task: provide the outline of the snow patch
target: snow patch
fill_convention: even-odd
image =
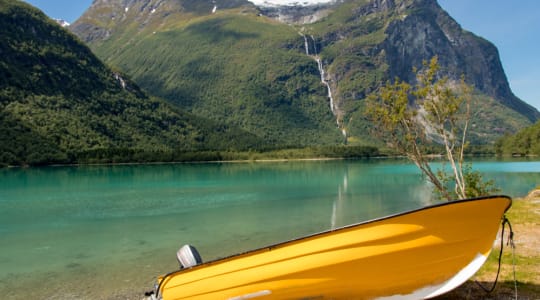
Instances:
[[[56,21],[59,25],[63,27],[66,27],[71,26],[69,25],[71,24],[66,21],[62,19],[54,19],[54,21]]]
[[[268,7],[283,6],[307,6],[319,4],[325,4],[335,2],[335,0],[281,0],[249,0],[249,1],[258,6]]]
[[[216,13],[217,9],[217,5],[214,5],[212,12],[213,14]]]

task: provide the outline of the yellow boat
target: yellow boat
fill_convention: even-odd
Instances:
[[[490,253],[504,214],[511,205],[511,199],[505,195],[449,202],[333,230],[237,255],[185,268],[160,277],[153,299],[228,299],[232,300],[249,299],[427,299],[446,293],[462,284],[478,271]],[[187,253],[178,255],[194,255],[183,259],[199,261],[199,257],[192,247],[186,247]]]

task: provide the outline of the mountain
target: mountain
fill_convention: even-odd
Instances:
[[[385,82],[398,77],[414,83],[413,68],[421,68],[423,61],[437,55],[442,68],[441,74],[457,81],[463,74],[467,82],[476,87],[475,116],[471,132],[475,143],[492,143],[503,134],[515,132],[540,118],[538,111],[513,95],[501,65],[497,49],[489,42],[464,30],[433,0],[343,0],[311,5],[257,6],[246,0],[96,0],[85,14],[70,27],[100,58],[131,76],[134,81],[150,93],[159,96],[196,115],[241,128],[274,144],[291,145],[336,144],[345,141],[352,144],[375,143],[370,132],[370,125],[364,115],[364,98]]]
[[[340,134],[334,117],[328,107],[326,93],[321,87],[317,67],[311,58],[294,48],[300,36],[295,29],[259,15],[257,8],[248,1],[216,1],[215,5],[210,1],[191,0],[175,1],[152,1],[95,1],[91,8],[71,28],[107,63],[113,65],[130,75],[135,81],[152,94],[162,97],[194,114],[210,118],[218,122],[238,126],[274,144],[299,146],[340,143],[343,139]],[[217,5],[216,13],[212,12]]]
[[[162,101],[149,97],[126,76],[105,66],[91,51],[72,34],[38,10],[20,1],[0,0],[0,81],[0,164],[23,164],[74,163],[84,161],[104,161],[171,160],[176,153],[201,150],[242,149],[261,146],[262,141],[253,135],[236,128],[191,115]]]

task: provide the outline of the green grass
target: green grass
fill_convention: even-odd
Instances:
[[[514,259],[515,261],[515,274],[518,285],[518,293],[522,295],[540,295],[540,251],[536,246],[540,245],[537,228],[540,224],[540,218],[539,214],[540,204],[531,200],[521,199],[517,199],[513,201],[512,208],[508,211],[507,216],[513,225],[514,231],[514,238],[516,246],[514,257],[511,247],[507,244],[507,237],[505,237],[505,246],[503,255],[501,272],[499,276],[501,284],[503,289],[514,290]],[[498,252],[499,247],[497,246],[482,269],[480,271],[477,276],[483,280],[487,280],[491,278],[494,280],[498,264]]]

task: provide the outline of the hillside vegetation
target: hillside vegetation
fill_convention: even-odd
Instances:
[[[130,75],[144,89],[171,102],[196,115],[207,117],[218,122],[240,127],[274,144],[285,146],[327,145],[341,143],[343,138],[337,128],[335,118],[331,112],[326,92],[321,83],[316,63],[297,48],[301,46],[301,37],[295,29],[252,14],[240,14],[235,10],[218,13],[214,16],[196,17],[186,24],[181,19],[171,28],[147,35],[142,33],[120,49],[117,40],[108,40],[95,51],[108,63],[117,67]]]
[[[149,97],[125,76],[108,68],[68,31],[62,28],[39,11],[19,1],[0,0],[0,35],[2,39],[0,46],[0,164],[14,165],[86,162],[120,162],[125,161],[172,160],[181,158],[181,153],[211,149],[238,150],[263,147],[265,143],[260,138],[239,129],[194,116],[159,100]]]
[[[510,134],[530,125],[540,117],[540,112],[512,95],[495,47],[489,42],[463,30],[434,0],[403,0],[389,1],[367,0],[348,0],[331,7],[327,16],[312,24],[286,24],[268,17],[247,1],[220,1],[215,14],[210,4],[194,6],[192,0],[165,1],[137,0],[126,5],[120,1],[98,1],[70,28],[106,62],[128,74],[150,94],[157,95],[196,115],[241,128],[276,145],[299,147],[315,145],[351,144],[356,145],[381,145],[371,134],[372,127],[365,117],[365,97],[396,76],[409,82],[415,81],[413,69],[435,55],[439,56],[443,74],[456,82],[464,75],[468,83],[476,87],[475,116],[471,136],[473,144],[491,144],[504,134]],[[334,109],[332,113],[326,85],[322,83],[316,58],[320,59],[327,82],[333,95]],[[283,14],[295,14],[299,9],[283,10]],[[341,131],[347,132],[346,140]]]
[[[540,156],[540,122],[538,122],[534,125],[526,128],[520,131],[514,135],[510,135],[503,138],[497,142],[495,147],[496,151],[499,155],[529,155]]]

